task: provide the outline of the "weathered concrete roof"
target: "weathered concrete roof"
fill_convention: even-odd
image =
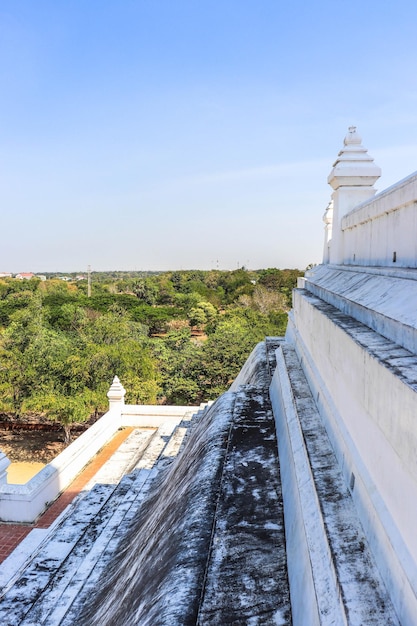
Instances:
[[[267,389],[276,365],[276,349],[283,340],[271,338],[257,346],[233,388],[189,423],[182,423],[172,434],[161,426],[144,447],[132,471],[116,483],[112,479],[117,461],[103,470],[98,480],[64,515],[21,570],[4,587],[0,605],[0,621],[10,626],[79,626],[182,625],[291,625],[294,605],[304,601],[289,585],[285,534],[283,500],[274,418]],[[334,561],[319,567],[332,567],[336,573],[346,622],[340,621],[341,615],[323,614],[323,623],[376,624],[396,624],[386,593],[374,567],[349,494],[343,482],[329,443],[295,355],[284,346],[289,375],[294,389],[293,397],[313,479],[314,498],[318,499],[324,522],[325,541],[329,542]],[[142,446],[141,436],[132,434]]]
[[[172,435],[161,428],[154,434],[136,462],[136,469],[114,485],[113,476],[120,460],[114,459],[100,472],[99,481],[63,517],[15,580],[6,585],[0,607],[0,619],[12,626],[22,624],[164,624],[225,623],[291,623],[288,581],[286,575],[285,541],[275,428],[267,391],[270,378],[265,348],[263,344],[249,363],[247,377],[254,384],[240,386],[224,395],[192,423],[180,455],[172,461],[172,441],[183,438],[186,424],[181,424]],[[132,436],[136,444],[142,436],[135,432]]]

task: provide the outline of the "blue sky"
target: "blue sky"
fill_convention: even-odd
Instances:
[[[381,190],[417,169],[417,1],[355,0],[348,2],[321,0],[87,0],[0,0],[0,271],[74,271],[116,269],[150,269],[300,267],[321,261],[324,211],[332,193],[326,181],[349,125],[356,124],[366,146],[383,172],[376,186]]]

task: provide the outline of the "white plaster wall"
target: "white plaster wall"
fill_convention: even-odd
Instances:
[[[205,405],[195,406],[151,405],[123,405],[122,409],[121,422],[121,426],[140,427],[158,427],[164,423],[169,422],[176,425],[181,422],[186,414],[192,415],[203,409]]]
[[[417,499],[417,393],[406,385],[388,369],[371,356],[368,351],[357,344],[340,328],[310,305],[308,298],[294,296],[294,317],[296,325],[316,366],[319,370],[344,421],[363,459],[367,459],[376,483],[385,495],[385,499],[392,502],[393,515],[398,517],[399,524],[404,524],[404,530],[410,535],[410,545],[414,545],[413,553],[417,561],[417,507],[409,507],[410,488]],[[394,477],[392,473],[395,467],[398,475]],[[404,489],[398,489],[398,485],[402,485]],[[403,523],[406,518],[410,523]]]
[[[417,174],[413,174],[392,187],[376,196],[371,200],[361,204],[342,218],[341,223],[341,228],[343,243],[343,249],[340,262],[347,264],[399,267],[417,267]],[[396,255],[396,261],[392,260],[394,251]]]
[[[24,485],[4,484],[0,486],[0,520],[5,521],[11,521],[25,523],[30,523],[36,520],[49,504],[55,500],[61,491],[65,489],[102,446],[109,441],[121,425],[120,409],[108,412],[72,443],[61,453]]]
[[[417,444],[417,394],[355,342],[328,317],[312,306],[312,299],[304,296],[302,292],[295,292],[293,313],[286,339],[295,345],[325,421],[348,484],[352,471],[355,475],[355,495],[364,527],[384,578],[393,595],[394,604],[404,624],[414,624],[410,616],[416,615],[417,605]]]
[[[341,264],[346,255],[345,234],[342,225],[345,216],[351,208],[356,206],[374,196],[375,192],[374,187],[350,186],[340,187],[332,194],[332,198],[334,207],[333,212],[332,237],[328,262]]]
[[[119,428],[124,426],[156,428],[164,423],[170,423],[174,426],[180,423],[183,418],[189,418],[206,405],[194,406],[126,405],[122,403],[115,403],[112,409],[105,414],[61,453],[24,485],[0,484],[0,520],[27,523],[34,522],[46,508],[64,490],[91,459],[114,435]]]

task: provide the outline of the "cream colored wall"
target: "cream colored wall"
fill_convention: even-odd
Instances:
[[[370,201],[362,204],[343,218],[341,222],[341,235],[343,242],[343,257],[337,262],[360,265],[417,268],[417,173],[414,173],[394,186],[376,196]],[[392,258],[396,252],[396,259]]]
[[[347,486],[353,473],[355,477],[354,498],[370,543],[387,584],[393,590],[395,605],[404,605],[404,615],[416,609],[417,587],[417,467],[417,394],[415,390],[404,384],[394,371],[388,369],[340,327],[328,316],[314,306],[315,297],[296,289],[293,300],[293,310],[286,339],[295,346],[344,473]]]

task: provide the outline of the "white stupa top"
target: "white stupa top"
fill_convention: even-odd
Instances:
[[[343,186],[364,186],[371,187],[381,175],[381,169],[374,163],[374,159],[369,155],[367,150],[362,144],[362,140],[355,126],[350,126],[344,141],[344,145],[333,165],[333,168],[328,177],[328,182],[332,187],[335,190]]]

